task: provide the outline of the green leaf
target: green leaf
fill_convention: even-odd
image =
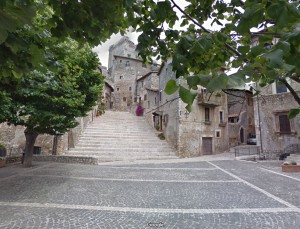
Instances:
[[[283,51],[280,49],[275,49],[275,50],[267,54],[266,57],[269,61],[269,65],[268,66],[272,68],[280,68],[278,67],[282,66],[283,62]]]
[[[198,85],[200,85],[200,80],[199,76],[191,76],[187,77],[187,82],[188,84],[191,88],[196,90]]]
[[[238,73],[228,76],[229,79],[227,84],[227,88],[237,88],[245,85],[244,75],[241,74],[241,73]]]
[[[179,95],[181,99],[183,102],[191,105],[193,102],[196,96],[196,93],[192,92],[189,90],[181,86],[179,86]]]
[[[175,80],[172,79],[168,81],[165,87],[164,92],[169,95],[170,95],[176,92],[178,88],[177,84]]]
[[[229,77],[227,75],[223,74],[220,75],[216,77],[213,77],[208,84],[206,88],[209,92],[219,91],[227,87],[228,81],[229,81]]]
[[[300,108],[294,108],[296,109],[291,109],[288,114],[288,118],[291,119],[296,117],[300,112]]]

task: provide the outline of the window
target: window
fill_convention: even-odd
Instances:
[[[160,90],[159,95],[159,101],[163,100],[162,99],[162,92]]]
[[[125,67],[126,66],[130,66],[130,61],[126,61]]]
[[[284,112],[275,112],[275,132],[278,134],[296,134],[295,130],[294,123],[293,119],[289,119],[288,116],[288,111]]]
[[[121,74],[120,79],[123,79],[123,75],[122,76]]]
[[[119,91],[119,88],[117,88],[117,91]]]
[[[129,91],[133,90],[131,89],[133,88],[129,87]]]
[[[216,131],[216,138],[220,138],[221,136],[221,132],[220,131]]]
[[[155,96],[155,106],[157,103],[157,98]]]
[[[122,63],[122,60],[120,60],[120,63]]]
[[[145,94],[144,97],[144,101],[148,100],[147,99],[147,94]]]
[[[210,109],[207,107],[205,107],[205,122],[209,122],[210,120]]]
[[[137,97],[135,97],[134,100],[134,102],[137,102]]]
[[[279,131],[282,133],[290,133],[291,131],[290,120],[289,122],[288,115],[286,114],[280,114],[282,115],[278,115],[279,123]]]
[[[287,91],[287,89],[285,85],[284,84],[276,83],[276,92],[277,94],[282,93],[286,93]]]
[[[126,102],[126,97],[123,97],[123,101]]]
[[[144,81],[141,81],[141,85],[143,85],[141,87],[145,86],[144,85]]]
[[[221,124],[224,120],[223,111],[220,111],[220,122]]]
[[[150,107],[150,101],[148,101],[148,110]]]

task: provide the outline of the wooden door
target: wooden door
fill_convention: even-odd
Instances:
[[[201,154],[206,155],[211,155],[213,153],[212,146],[212,138],[210,137],[203,137],[202,140],[202,145],[203,153]]]

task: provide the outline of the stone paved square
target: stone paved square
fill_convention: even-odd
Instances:
[[[96,166],[73,164],[45,163],[36,163],[33,168],[25,169],[17,165],[7,167],[0,170],[1,187],[0,192],[0,228],[115,228],[229,228],[266,228],[298,229],[300,224],[299,194],[300,182],[296,176],[284,174],[272,167],[265,166],[261,164],[233,160],[191,161],[178,160],[178,162],[167,163],[123,164]]]

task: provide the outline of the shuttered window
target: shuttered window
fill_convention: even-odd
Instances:
[[[290,122],[288,118],[288,115],[284,114],[282,114],[278,116],[279,120],[279,129],[281,133],[290,133],[291,131],[291,127]]]

